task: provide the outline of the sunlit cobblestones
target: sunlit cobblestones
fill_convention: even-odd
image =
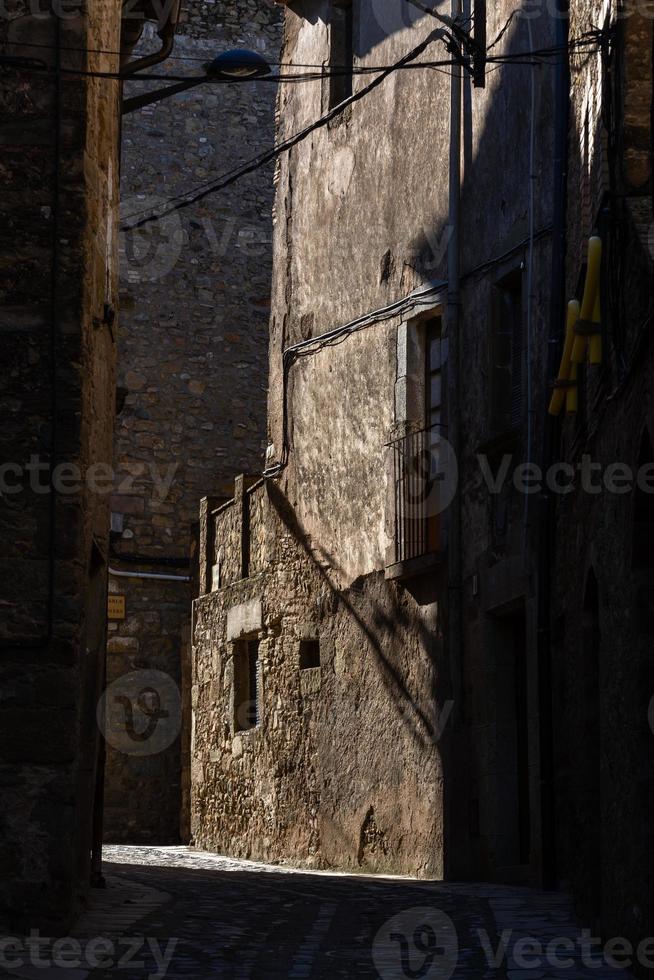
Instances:
[[[125,980],[215,978],[230,980],[334,980],[338,978],[369,978],[373,980],[575,980],[629,977],[633,974],[606,963],[602,946],[592,946],[589,936],[574,919],[567,896],[522,888],[474,884],[453,884],[401,878],[302,871],[227,858],[184,848],[115,846],[105,848],[107,889],[93,892],[90,907],[77,924],[67,947],[59,946],[57,963],[53,962],[54,943],[41,941],[38,964],[23,949],[5,950],[5,976],[102,980],[115,976]]]

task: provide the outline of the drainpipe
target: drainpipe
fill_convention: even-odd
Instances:
[[[121,578],[130,578],[166,581],[191,582],[191,576],[187,575],[177,575],[162,573],[141,572],[143,571],[132,572],[122,571],[109,567],[109,575]]]
[[[462,67],[457,63],[452,67],[451,88],[449,165],[449,218],[447,324],[448,346],[448,436],[456,461],[460,464],[460,366],[461,360],[459,300],[460,257],[459,253],[461,154]],[[454,707],[455,731],[463,709],[462,700],[463,694],[462,671],[463,619],[462,615],[461,487],[449,507],[448,558],[448,629],[449,659]],[[446,818],[449,837],[455,824],[452,789],[446,789]],[[461,0],[452,0],[451,15],[455,20],[462,12]],[[449,762],[449,781],[452,782],[455,758],[451,750]],[[446,876],[448,878],[451,862],[447,850],[445,854]],[[456,738],[454,734],[451,743],[452,751],[456,746]]]
[[[133,61],[128,60],[132,50],[138,43],[142,34],[145,20],[152,19],[147,17],[144,8],[146,4],[133,3],[123,3],[123,30],[121,36],[121,48],[124,52],[121,61],[121,73],[124,75],[136,73],[166,60],[172,52],[181,11],[181,0],[172,0],[167,9],[160,15],[160,19],[157,25],[157,33],[161,42],[161,47],[159,51],[141,57]],[[133,17],[136,29],[131,35],[128,28],[128,20]]]
[[[538,591],[537,640],[540,769],[541,864],[543,888],[555,889],[557,885],[554,767],[554,735],[552,689],[551,617],[553,548],[555,538],[555,501],[549,493],[543,496],[538,541]],[[547,378],[556,378],[562,344],[565,313],[565,279],[568,146],[569,88],[569,67],[567,54],[562,54],[556,64],[554,118],[554,185],[550,321],[547,357]],[[558,420],[547,413],[543,404],[544,424],[542,463],[544,473],[556,460],[559,437]],[[568,0],[556,0],[556,46],[561,52],[568,51]]]

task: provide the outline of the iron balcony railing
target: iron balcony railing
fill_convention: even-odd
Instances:
[[[439,482],[443,479],[439,469],[441,438],[441,425],[436,425],[400,437],[389,443],[392,459],[392,471],[394,498],[394,544],[395,562],[402,562],[441,551],[441,535]]]

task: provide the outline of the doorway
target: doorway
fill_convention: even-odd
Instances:
[[[495,618],[496,721],[497,823],[495,862],[496,869],[508,880],[515,880],[525,876],[517,869],[529,867],[531,859],[531,816],[529,703],[527,629],[524,603],[519,608]]]
[[[579,788],[581,815],[580,837],[584,854],[584,872],[582,886],[582,912],[585,918],[595,926],[601,922],[602,902],[601,815],[601,742],[600,675],[600,648],[601,642],[599,592],[597,579],[591,570],[585,588],[582,625],[583,688],[582,708],[583,712],[582,749],[583,754],[577,784]]]

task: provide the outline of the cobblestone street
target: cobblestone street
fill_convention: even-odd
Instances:
[[[110,846],[105,849],[107,888],[93,892],[89,909],[79,921],[70,947],[41,946],[39,965],[25,957],[22,965],[3,972],[4,976],[103,980],[107,977],[138,978],[220,978],[244,980],[357,977],[385,980],[408,978],[479,978],[517,980],[629,977],[629,971],[607,967],[599,947],[594,947],[593,960],[565,896],[512,887],[442,883],[401,878],[360,876],[298,871],[225,858],[180,847]]]

